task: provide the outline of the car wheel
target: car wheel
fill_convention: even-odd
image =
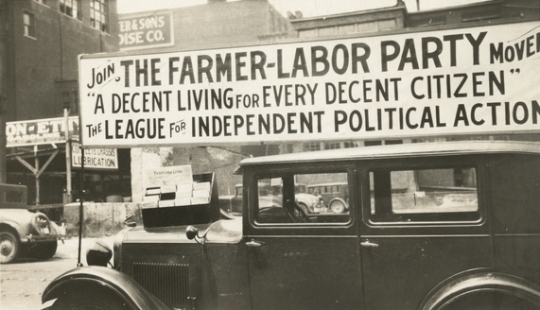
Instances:
[[[344,213],[346,211],[347,207],[346,208],[346,203],[341,199],[336,198],[329,202],[329,210],[336,214]]]
[[[89,293],[78,293],[70,294],[58,298],[51,309],[54,310],[125,310],[130,309],[122,303],[120,300],[111,294],[95,292]]]
[[[0,263],[4,264],[5,263],[9,263],[13,261],[18,257],[20,250],[20,242],[17,236],[13,233],[9,231],[2,231],[0,234]]]
[[[51,258],[56,253],[57,247],[57,241],[53,241],[55,242],[48,242],[40,244],[38,244],[33,250],[32,248],[33,254],[32,252],[33,256],[34,257],[40,260],[45,260]]]

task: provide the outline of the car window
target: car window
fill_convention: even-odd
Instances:
[[[333,181],[348,184],[346,172],[325,173],[293,174],[285,174],[281,176],[263,176],[257,177],[257,195],[258,210],[256,218],[256,222],[260,224],[306,224],[329,223],[348,223],[350,219],[349,204],[348,197],[341,197],[338,195],[329,199],[322,199],[321,190],[327,188],[329,194],[332,186],[313,187],[309,184],[319,184],[324,181]],[[306,184],[298,187],[298,183]]]
[[[476,167],[456,167],[454,168],[416,169],[404,170],[389,170],[385,169],[369,171],[370,199],[370,222],[407,222],[474,221],[479,220],[480,216],[479,210]]]

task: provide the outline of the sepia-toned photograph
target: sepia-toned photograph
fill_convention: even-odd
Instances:
[[[540,310],[540,0],[0,0],[0,309],[13,310],[353,310]]]

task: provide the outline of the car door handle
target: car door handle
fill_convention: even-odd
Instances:
[[[365,240],[367,241],[361,243],[361,246],[368,248],[375,248],[379,247],[379,245],[375,243],[373,243],[368,240]]]
[[[246,242],[246,246],[250,247],[257,248],[262,246],[262,243],[260,242],[258,242],[252,239],[251,241]]]

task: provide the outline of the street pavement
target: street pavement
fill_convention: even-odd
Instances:
[[[20,259],[13,264],[0,265],[0,309],[13,310],[27,310],[40,309],[42,292],[51,281],[61,274],[76,267],[78,254],[78,240],[75,236],[63,242],[59,241],[57,251],[53,258],[45,261],[39,261],[31,259]],[[83,238],[82,242],[81,261],[86,266],[85,256],[86,250],[97,239],[89,238]],[[109,245],[112,245],[113,236],[105,238]]]

